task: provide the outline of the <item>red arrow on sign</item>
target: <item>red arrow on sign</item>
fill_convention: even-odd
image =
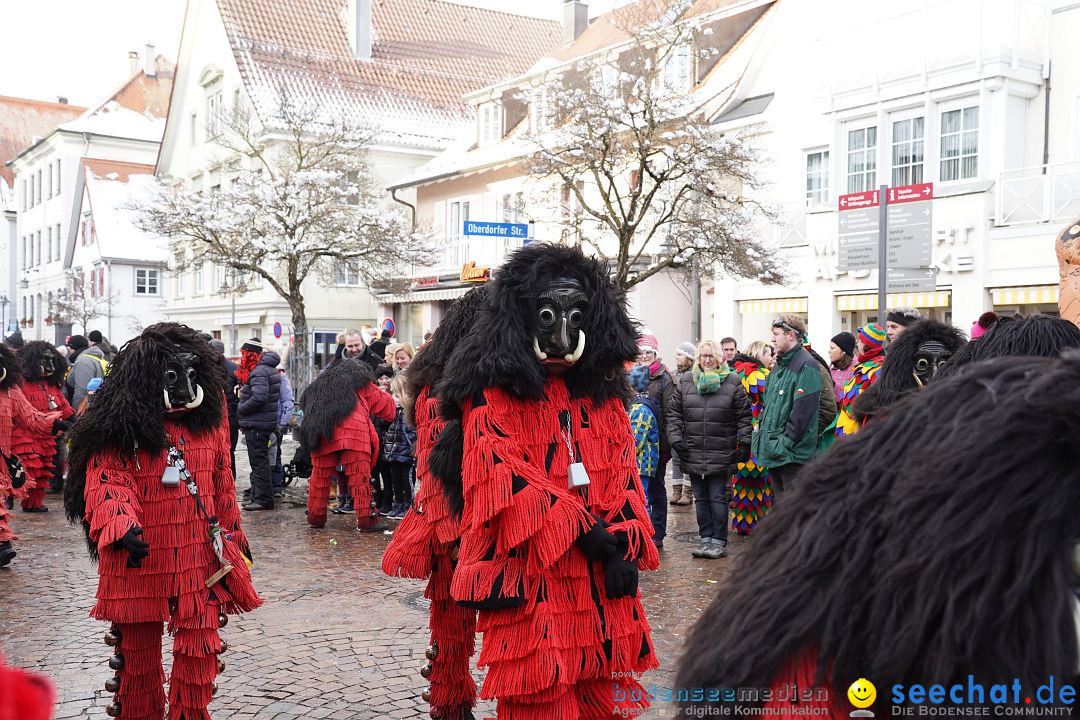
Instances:
[[[922,183],[911,185],[894,187],[889,189],[889,202],[894,203],[917,202],[932,199],[933,195],[933,183]]]
[[[866,191],[866,192],[847,194],[839,197],[839,210],[848,210],[872,207],[879,205],[878,191]]]

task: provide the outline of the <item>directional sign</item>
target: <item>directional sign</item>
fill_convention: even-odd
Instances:
[[[914,185],[900,186],[889,188],[887,201],[889,205],[930,200],[933,198],[933,183],[923,183]]]
[[[470,236],[503,237],[524,239],[528,237],[529,224],[520,223],[505,223],[477,221],[465,220],[464,224],[463,235]]]
[[[840,271],[851,271],[877,268],[879,225],[879,211],[877,207],[866,205],[864,202],[862,208],[839,213],[838,244],[838,262]],[[856,195],[869,195],[865,193]]]
[[[936,277],[937,269],[923,268],[911,269],[897,268],[888,268],[887,273],[886,292],[891,293],[932,292],[937,289]]]
[[[874,190],[858,193],[854,193],[840,196],[838,202],[839,210],[844,211],[871,207],[875,207],[879,205],[879,191]]]
[[[888,219],[888,237],[887,242],[888,268],[925,268],[930,266],[932,258],[932,201],[905,201],[896,205],[889,204],[887,209]]]

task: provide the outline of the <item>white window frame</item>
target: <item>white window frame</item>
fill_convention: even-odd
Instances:
[[[864,121],[847,123],[844,127],[844,172],[846,193],[852,193],[872,190],[877,187],[877,154],[880,138],[876,120],[869,119]],[[853,171],[851,159],[854,154],[861,155],[863,162],[862,169]],[[852,149],[852,136],[857,133],[863,133],[862,147]],[[874,145],[869,145],[868,134],[873,129]]]
[[[663,95],[674,95],[686,93],[691,89],[694,70],[692,46],[687,43],[681,43],[671,49],[670,53],[666,59],[659,78]]]
[[[204,293],[205,285],[205,276],[206,262],[199,262],[194,269],[194,275],[193,292],[195,296],[200,296]]]
[[[895,187],[926,182],[927,176],[927,124],[923,109],[901,114],[893,114],[888,118],[889,128],[889,149],[890,185]],[[908,138],[898,140],[898,124],[908,126]],[[897,153],[906,149],[908,153],[907,162],[897,164]],[[915,133],[918,123],[921,122],[921,135],[916,138]]]
[[[215,139],[222,133],[223,125],[223,114],[224,110],[223,99],[223,92],[220,82],[209,86],[206,90],[206,134],[205,139],[208,141]]]
[[[340,261],[334,265],[334,285],[337,287],[359,287],[361,283],[359,269],[354,267],[352,269]]]
[[[535,87],[531,89],[529,106],[530,118],[530,127],[535,134],[549,131],[554,128],[554,115],[551,96],[554,89],[546,84]]]
[[[47,262],[50,263],[53,261],[53,228],[51,225],[47,227]]]
[[[61,160],[59,157],[56,161],[56,177],[55,192],[58,197],[61,193],[62,188],[61,177]]]
[[[806,208],[827,204],[830,198],[830,148],[825,147],[804,150],[804,196]],[[816,156],[819,158],[820,163],[816,169],[811,169],[811,159]],[[812,182],[812,178],[817,180],[816,186]]]
[[[134,295],[144,297],[158,297],[161,293],[161,274],[159,269],[146,267],[136,267],[134,270]]]
[[[35,261],[35,265],[39,267],[42,263],[42,235],[40,230],[36,232]]]
[[[488,102],[482,104],[477,108],[478,128],[478,144],[483,146],[496,143],[502,139],[502,105],[498,102]]]
[[[980,166],[979,160],[981,140],[980,125],[982,112],[977,98],[970,97],[946,104],[940,104],[937,108],[936,118],[937,122],[937,173],[938,181],[944,183],[969,181],[979,178]],[[960,130],[948,133],[943,132],[946,114],[960,112]],[[944,152],[944,146],[948,138],[958,137],[958,154],[946,156]],[[964,140],[974,133],[974,152],[965,152]],[[974,172],[969,175],[964,175],[965,160],[974,158]],[[974,111],[975,127],[967,130],[965,121],[969,116],[968,111]],[[956,173],[954,177],[946,177],[946,163],[955,163]]]
[[[54,237],[56,245],[54,259],[57,261],[61,260],[62,249],[61,234],[61,223],[57,222],[56,225],[55,233]]]

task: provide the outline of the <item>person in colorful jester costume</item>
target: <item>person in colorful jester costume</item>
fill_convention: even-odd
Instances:
[[[99,582],[91,617],[113,623],[104,640],[115,652],[108,665],[117,673],[104,687],[115,696],[106,714],[128,720],[162,720],[166,702],[161,651],[164,622],[173,636],[173,661],[168,697],[170,720],[209,720],[208,706],[217,688],[214,678],[225,668],[220,656],[227,648],[218,631],[227,623],[228,615],[253,610],[260,605],[249,574],[250,548],[241,526],[231,465],[225,398],[225,375],[219,356],[193,329],[170,322],[150,326],[122,348],[94,401],[71,433],[69,470],[64,499],[69,519],[83,525],[92,558],[97,559]]]
[[[748,461],[737,463],[732,486],[732,529],[742,536],[750,534],[772,505],[774,498],[771,476],[767,468],[761,467],[752,456]],[[763,406],[766,382],[769,371],[756,355],[761,351],[752,345],[749,349],[753,354],[738,352],[730,365],[739,378],[748,397],[753,424],[756,429]]]
[[[395,417],[395,407],[390,395],[378,389],[370,365],[357,359],[346,358],[326,370],[304,391],[299,402],[304,411],[304,421],[300,430],[302,444],[310,459],[313,470],[309,483],[307,521],[311,527],[322,528],[326,524],[330,485],[336,478],[343,477],[347,483],[354,505],[356,528],[366,532],[381,530],[377,508],[372,501],[371,472],[379,452],[379,439],[371,419],[372,415],[388,422]]]
[[[479,609],[477,627],[484,636],[478,664],[488,669],[480,697],[496,699],[499,720],[548,720],[552,718],[604,718],[644,710],[650,702],[634,675],[658,666],[638,589],[638,569],[656,569],[659,560],[637,470],[635,450],[624,402],[630,396],[623,367],[637,357],[637,334],[603,265],[571,247],[536,243],[515,252],[497,272],[485,307],[450,359],[439,393],[443,417],[461,420],[463,432],[461,545],[451,587],[452,598]]]
[[[64,395],[62,386],[68,363],[52,344],[42,341],[32,341],[18,351],[25,373],[20,389],[29,403],[40,412],[59,412],[64,420],[73,420],[74,411]],[[35,432],[27,425],[19,425],[14,428],[14,449],[21,461],[26,472],[28,493],[22,501],[23,512],[39,513],[49,511],[44,502],[44,496],[54,475],[58,452],[56,438],[50,430]]]
[[[25,428],[34,433],[55,435],[69,428],[71,423],[62,419],[60,410],[41,414],[28,402],[20,389],[23,376],[22,365],[14,351],[5,344],[0,344],[0,461],[0,545],[0,568],[8,565],[17,555],[12,542],[18,539],[11,529],[7,503],[25,497],[27,477],[21,462],[15,452],[14,431],[19,428]]]
[[[430,716],[438,720],[472,720],[477,691],[469,666],[475,645],[476,609],[457,603],[451,596],[451,583],[460,541],[463,503],[461,469],[463,436],[459,419],[447,423],[440,414],[436,389],[448,360],[460,340],[466,337],[487,297],[486,285],[471,290],[448,310],[430,341],[419,351],[406,372],[406,420],[416,426],[417,490],[412,506],[396,530],[382,560],[382,569],[387,575],[429,580],[424,594],[430,601],[429,617],[430,641],[426,654],[429,661],[420,672],[431,683],[423,698],[430,704]]]
[[[852,374],[845,387],[836,424],[836,436],[843,437],[856,433],[859,428],[859,421],[854,417],[853,406],[859,395],[875,382],[884,360],[884,345],[886,333],[878,323],[871,323],[860,328],[858,332],[859,354],[856,358]]]

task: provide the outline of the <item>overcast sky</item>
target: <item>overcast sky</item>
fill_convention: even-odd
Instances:
[[[128,52],[137,49],[142,56],[144,44],[155,44],[157,52],[175,60],[179,43],[185,0],[0,0],[0,17],[4,35],[0,45],[0,95],[55,101],[58,96],[66,96],[71,104],[86,105],[101,101],[129,77]],[[451,0],[460,3],[557,19],[561,18],[563,0]],[[615,0],[591,0],[589,13],[595,15],[610,8]],[[268,2],[287,2],[291,0],[264,0]]]

